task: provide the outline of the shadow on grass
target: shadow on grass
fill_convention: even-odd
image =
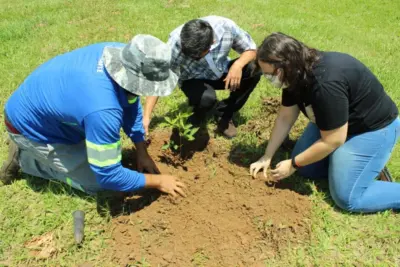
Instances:
[[[238,127],[247,123],[248,122],[248,118],[244,116],[239,112],[241,111],[239,111],[234,114],[233,119],[235,126]]]
[[[86,200],[90,202],[95,202],[95,197],[86,193],[71,187],[67,184],[65,184],[56,180],[49,180],[25,174],[22,174],[21,178],[26,180],[27,184],[34,192],[43,193],[51,193],[59,195],[66,195],[72,197],[79,197]]]

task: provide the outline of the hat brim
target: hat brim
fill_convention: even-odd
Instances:
[[[177,84],[178,80],[178,76],[171,70],[169,70],[169,76],[166,80],[160,81],[151,81],[146,78],[143,74],[130,71],[125,68],[122,63],[120,53],[121,55],[122,48],[112,47],[105,47],[103,53],[103,59],[105,67],[108,73],[117,84],[126,90],[134,94],[142,96],[167,96],[171,94],[175,88]]]

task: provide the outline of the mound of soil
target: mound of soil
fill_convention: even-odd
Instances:
[[[152,194],[131,215],[122,215],[113,219],[112,239],[108,255],[112,255],[114,262],[122,266],[131,266],[144,260],[152,266],[264,266],[264,262],[270,258],[276,258],[279,253],[289,246],[293,247],[301,243],[308,242],[310,233],[310,202],[308,198],[288,189],[278,189],[259,179],[252,179],[248,173],[248,169],[231,163],[228,158],[230,148],[220,145],[216,139],[209,139],[207,148],[203,151],[194,153],[190,159],[184,162],[175,158],[179,155],[163,152],[160,148],[170,137],[171,133],[167,131],[160,131],[153,133],[156,138],[149,147],[149,152],[163,173],[174,174],[187,184],[188,197],[176,199],[163,195]]]

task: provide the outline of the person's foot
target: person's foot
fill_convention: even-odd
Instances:
[[[385,166],[384,168],[379,175],[377,180],[381,181],[392,182],[393,182],[393,179],[387,167]]]
[[[235,137],[237,134],[237,130],[232,120],[220,119],[219,123],[218,121],[217,129],[216,129],[219,133],[224,135],[225,137],[230,139]]]
[[[10,184],[17,179],[18,175],[18,172],[20,168],[18,161],[18,147],[14,142],[10,141],[9,142],[9,147],[8,158],[3,164],[0,171],[0,185],[8,185]]]

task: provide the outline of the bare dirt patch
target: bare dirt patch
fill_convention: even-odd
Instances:
[[[149,148],[149,152],[163,173],[174,174],[187,184],[189,194],[187,198],[173,199],[163,195],[151,194],[144,197],[132,199],[134,206],[131,214],[118,216],[113,219],[112,241],[107,253],[113,257],[113,261],[121,266],[132,266],[143,259],[152,266],[262,266],[266,260],[276,257],[289,246],[293,247],[309,241],[310,229],[310,202],[307,197],[288,189],[280,189],[267,185],[265,181],[252,179],[248,174],[248,168],[236,165],[228,160],[229,148],[220,145],[216,139],[209,139],[207,148],[203,151],[196,151],[189,160],[183,161],[173,158],[179,156],[163,152],[160,147],[170,138],[171,131],[157,131],[152,134],[154,138]],[[130,160],[124,164],[129,166],[135,155],[125,154],[124,158]]]

